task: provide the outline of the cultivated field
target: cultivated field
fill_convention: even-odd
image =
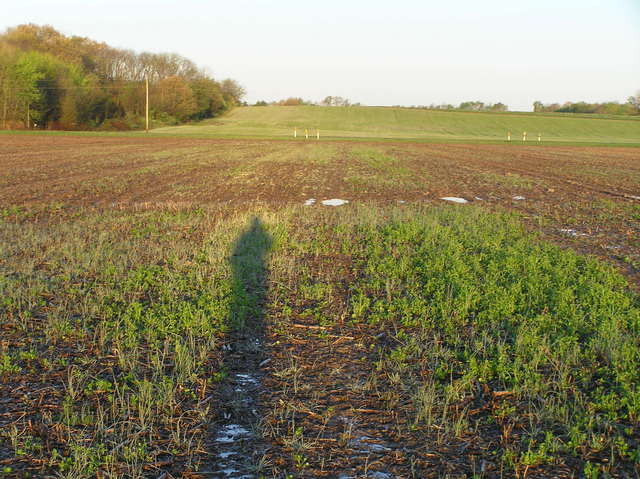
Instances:
[[[291,107],[271,106],[237,108],[221,118],[210,120],[194,125],[160,128],[153,130],[154,135],[184,135],[200,137],[267,137],[280,139],[293,136],[294,128],[298,128],[298,135],[303,137],[305,128],[313,138],[318,128],[323,138],[380,139],[409,139],[425,141],[470,141],[501,142],[506,141],[508,132],[512,132],[512,142],[521,143],[523,132],[527,132],[527,142],[536,144],[540,133],[544,143],[627,144],[640,144],[640,117],[561,114],[455,112],[383,107],[335,107],[301,106]]]
[[[2,135],[0,167],[0,477],[153,477],[454,478],[639,477],[640,465],[640,149],[626,147],[340,142]],[[327,199],[349,200],[343,207],[323,206]],[[441,197],[464,197],[468,204],[452,204]]]

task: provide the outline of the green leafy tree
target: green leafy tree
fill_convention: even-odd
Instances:
[[[628,99],[627,103],[629,106],[632,112],[636,114],[640,114],[640,91],[638,91],[635,96],[630,96]]]
[[[507,105],[500,102],[486,106],[488,111],[499,112],[504,112],[508,111],[508,107]]]
[[[231,79],[226,79],[221,82],[220,86],[224,99],[228,106],[232,106],[239,105],[246,94],[246,90],[236,81]]]
[[[466,101],[468,102],[463,102],[459,105],[458,109],[460,110],[471,111],[482,111],[485,109],[485,105],[483,102],[479,101]]]
[[[185,80],[177,76],[173,76],[162,80],[155,86],[154,105],[154,110],[165,113],[183,122],[197,112],[197,108],[196,101],[193,92]]]
[[[219,84],[211,79],[203,77],[192,81],[189,85],[193,93],[196,106],[196,111],[193,115],[193,119],[200,119],[209,118],[217,115],[224,111],[227,107],[224,97]]]
[[[17,100],[19,104],[24,105],[30,110],[32,106],[40,101],[42,92],[38,87],[38,83],[44,78],[44,73],[38,70],[37,65],[29,55],[22,55],[15,64],[15,80],[16,84]]]
[[[200,70],[191,60],[176,54],[158,53],[138,53],[114,48],[84,37],[66,36],[51,27],[29,24],[10,28],[0,35],[0,119],[4,128],[28,124],[27,120],[41,128],[62,128],[69,129],[96,128],[107,123],[128,128],[141,124],[145,111],[145,80],[150,80],[152,95],[151,109],[159,115],[166,115],[178,121],[213,117],[241,103],[246,91],[236,81],[229,79],[219,83]]]

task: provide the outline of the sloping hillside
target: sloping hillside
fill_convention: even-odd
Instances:
[[[448,140],[506,140],[508,131],[512,131],[512,140],[521,142],[523,133],[527,131],[527,141],[537,142],[539,132],[543,141],[618,143],[631,143],[640,142],[640,120],[634,117],[591,117],[555,114],[511,113],[490,113],[431,111],[403,108],[371,107],[350,107],[346,108],[306,106],[286,107],[271,106],[237,108],[224,117],[192,125],[157,129],[155,133],[161,133],[226,137],[273,137],[280,138],[293,137],[295,127],[298,132],[298,138],[304,138],[306,128],[312,138],[318,129],[322,138],[370,138]]]

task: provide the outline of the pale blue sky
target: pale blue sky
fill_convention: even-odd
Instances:
[[[327,95],[340,95],[370,105],[457,103],[466,100],[507,103],[512,110],[530,110],[534,100],[546,102],[623,100],[640,89],[640,0],[382,0],[296,0],[178,0],[3,0],[0,29],[23,23],[49,24],[67,34],[84,36],[136,51],[175,52],[188,57],[207,68],[216,78],[235,77],[248,91],[247,101],[282,99],[291,95],[318,101]]]

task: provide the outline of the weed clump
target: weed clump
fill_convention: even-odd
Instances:
[[[355,225],[355,236],[361,238],[353,252],[359,274],[350,300],[353,320],[370,322],[393,332],[394,341],[382,349],[379,368],[401,378],[405,394],[413,398],[416,425],[440,433],[440,440],[499,428],[503,444],[500,455],[509,466],[518,469],[564,461],[564,455],[583,460],[598,458],[607,470],[640,461],[640,445],[637,440],[640,415],[640,303],[637,296],[629,291],[628,284],[613,268],[598,261],[536,240],[512,217],[486,214],[478,210],[441,209],[424,215],[392,215],[388,221]]]

